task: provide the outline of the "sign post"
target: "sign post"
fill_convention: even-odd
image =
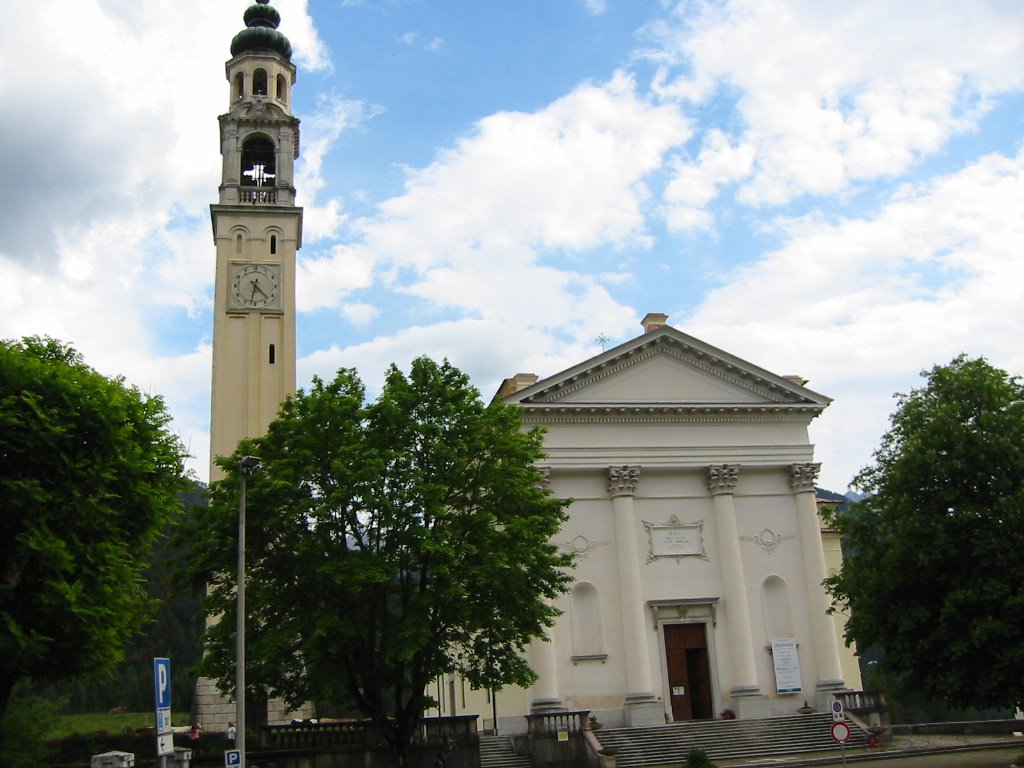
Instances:
[[[173,738],[171,727],[171,683],[170,660],[166,658],[153,658],[153,665],[155,696],[157,747],[157,754],[160,758],[161,766],[166,766],[166,755],[174,753]]]

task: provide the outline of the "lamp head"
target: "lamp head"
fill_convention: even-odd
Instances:
[[[240,460],[240,466],[243,472],[247,475],[251,475],[260,469],[262,461],[259,457],[253,456],[243,456]]]

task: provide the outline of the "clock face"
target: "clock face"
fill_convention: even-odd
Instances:
[[[245,263],[232,265],[230,277],[230,299],[231,309],[256,309],[275,310],[280,309],[280,264]]]

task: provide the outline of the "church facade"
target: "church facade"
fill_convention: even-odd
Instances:
[[[553,495],[573,500],[557,544],[577,556],[572,589],[556,603],[562,614],[546,638],[530,647],[531,664],[539,679],[529,691],[498,691],[496,702],[482,701],[480,692],[442,690],[442,714],[477,712],[486,724],[497,708],[499,731],[523,730],[522,714],[562,709],[591,711],[605,726],[642,725],[725,716],[756,718],[791,714],[806,704],[827,710],[835,691],[861,685],[855,656],[841,644],[842,615],[832,615],[822,580],[839,565],[838,537],[821,524],[814,491],[818,472],[807,427],[830,400],[806,387],[800,377],[776,375],[668,326],[666,315],[648,314],[642,335],[546,379],[523,373],[504,381],[497,396],[521,408],[525,426],[546,428],[544,469]]]

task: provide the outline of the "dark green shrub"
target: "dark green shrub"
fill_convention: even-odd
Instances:
[[[716,768],[716,764],[712,762],[703,749],[697,748],[692,748],[688,754],[685,763],[686,768]]]
[[[26,694],[22,686],[18,686],[11,698],[0,726],[0,764],[7,768],[36,768],[41,765],[45,765],[52,755],[50,747],[45,740],[46,733],[59,715],[60,703]]]

